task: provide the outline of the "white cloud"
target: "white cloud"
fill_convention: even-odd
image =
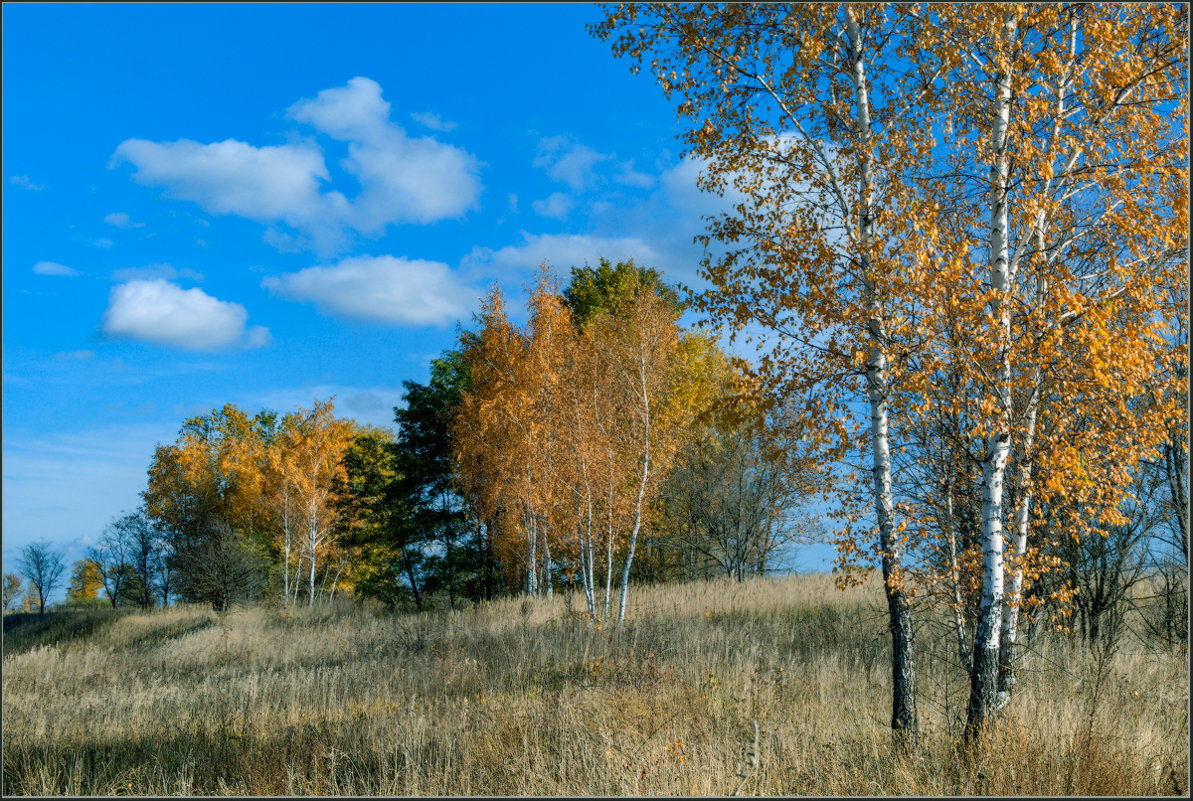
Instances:
[[[460,278],[444,263],[387,256],[347,258],[332,266],[307,268],[297,273],[267,277],[261,285],[279,294],[294,299],[311,301],[323,312],[347,317],[413,326],[429,325],[442,326],[463,318],[470,312],[479,293],[461,282]]]
[[[508,196],[508,205],[510,213],[518,214],[518,195],[514,193],[510,193]]]
[[[601,153],[566,136],[553,136],[540,139],[537,155],[533,162],[534,167],[544,168],[552,179],[565,183],[575,191],[582,191],[596,182],[595,167],[601,162],[612,159],[611,155]]]
[[[663,268],[664,255],[642,238],[634,237],[608,237],[580,234],[546,234],[532,235],[522,232],[523,242],[495,250],[477,246],[465,258],[463,264],[478,274],[498,274],[533,269],[545,260],[563,272],[571,266],[596,265],[602,256],[616,262],[632,258],[638,266]]]
[[[566,219],[573,206],[573,198],[566,193],[556,192],[545,199],[533,201],[532,206],[535,212],[541,216],[562,221]]]
[[[744,197],[730,186],[723,197],[699,190],[697,180],[705,168],[705,163],[688,157],[680,161],[677,165],[663,172],[660,181],[663,193],[671,205],[691,220],[698,220],[704,216],[708,216],[731,210],[733,206]]]
[[[144,227],[146,223],[140,222],[133,222],[128,214],[124,212],[115,212],[105,216],[104,221],[109,224],[119,228],[137,228]]]
[[[349,156],[341,165],[359,180],[363,190],[353,202],[351,225],[363,233],[380,234],[389,223],[406,222],[426,223],[459,216],[475,206],[481,188],[477,173],[479,164],[472,155],[463,150],[428,137],[408,137],[403,129],[389,121],[390,104],[382,98],[380,84],[370,79],[356,76],[344,87],[321,91],[314,99],[301,101],[290,108],[288,113],[291,118],[311,125],[332,138],[349,142]]]
[[[204,280],[202,273],[189,268],[178,269],[167,263],[157,263],[138,268],[123,268],[113,271],[112,276],[113,281],[124,282],[138,280],[162,279],[168,281],[175,281],[179,279],[186,279],[199,282]]]
[[[348,145],[348,155],[338,165],[358,180],[361,190],[351,201],[339,190],[324,191],[323,183],[333,180],[321,152],[311,143],[259,146],[232,139],[206,144],[184,139],[169,143],[130,139],[117,146],[112,163],[130,162],[137,170],[133,178],[141,184],[163,187],[169,197],[194,202],[210,213],[236,215],[272,226],[283,224],[294,232],[270,230],[265,240],[282,250],[310,248],[329,253],[345,246],[347,229],[373,236],[382,234],[389,224],[414,222],[423,223],[458,217],[476,206],[480,191],[479,162],[467,151],[428,137],[411,137],[389,119],[391,105],[382,98],[380,85],[365,77],[355,77],[343,87],[324,90],[289,107],[288,116]]]
[[[106,249],[110,248],[115,244],[114,241],[108,238],[103,237],[92,240],[91,244],[96,247]]]
[[[47,261],[39,261],[33,266],[32,270],[35,274],[59,276],[70,277],[81,275],[79,271],[58,263]]]
[[[259,347],[269,342],[269,330],[259,325],[246,331],[247,313],[242,305],[217,299],[196,288],[185,289],[161,279],[132,281],[113,287],[108,307],[101,322],[101,328],[107,336],[195,350],[216,350],[239,346],[247,348]]]
[[[393,407],[403,405],[402,398],[406,390],[402,385],[390,386],[379,385],[363,386],[328,384],[317,384],[312,382],[301,386],[277,387],[246,398],[243,406],[251,408],[266,408],[281,411],[286,411],[311,407],[315,399],[323,400],[334,399],[334,412],[337,417],[347,417],[368,425],[393,428],[394,424]]]
[[[432,112],[415,112],[410,115],[412,119],[430,129],[442,132],[449,132],[458,127],[456,122],[444,120],[436,113]]]
[[[118,145],[113,162],[128,161],[137,168],[134,178],[138,183],[164,187],[169,197],[194,202],[210,213],[235,215],[261,222],[283,221],[297,228],[308,228],[324,215],[341,213],[348,203],[338,191],[320,195],[320,180],[327,180],[329,175],[322,156],[317,150],[303,145],[255,146],[232,139],[206,145],[190,140],[160,143],[130,138]]]
[[[653,176],[638,171],[634,169],[634,161],[630,160],[618,165],[621,171],[615,176],[615,180],[619,183],[629,186],[645,189],[649,189],[654,187],[656,180]]]
[[[44,189],[45,185],[33,183],[27,175],[14,175],[9,178],[10,183],[33,191],[40,191]]]

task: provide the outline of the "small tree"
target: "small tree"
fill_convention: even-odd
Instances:
[[[195,592],[200,599],[211,604],[214,611],[225,612],[233,603],[257,599],[261,596],[266,576],[266,560],[243,535],[233,530],[225,520],[215,517],[210,525],[206,535],[198,546],[184,554],[184,568],[192,578]]]
[[[23,579],[20,575],[13,573],[5,573],[2,588],[3,595],[2,599],[3,603],[2,607],[4,611],[10,611],[17,608],[17,602],[21,593],[23,583]]]
[[[24,546],[18,564],[20,572],[29,580],[32,589],[37,595],[39,612],[44,614],[47,599],[57,586],[60,578],[65,569],[63,555],[44,541]]]
[[[162,544],[160,535],[145,512],[143,507],[125,518],[130,552],[130,563],[134,574],[127,583],[128,597],[143,609],[148,609],[155,604],[155,576],[158,572],[159,548]]]
[[[99,591],[103,586],[103,578],[101,566],[93,558],[85,557],[73,563],[71,579],[66,594],[67,603],[73,605],[81,605],[99,601],[98,596]]]
[[[126,514],[114,520],[106,529],[103,537],[96,546],[90,549],[89,558],[98,565],[104,591],[113,609],[117,606],[120,600],[125,594],[125,583],[131,573],[133,533],[137,524],[135,514]]]

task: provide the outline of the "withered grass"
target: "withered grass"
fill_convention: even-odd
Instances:
[[[967,688],[947,633],[923,622],[918,639],[921,748],[907,755],[890,738],[889,646],[881,591],[876,582],[841,593],[828,575],[721,582],[635,589],[631,620],[601,627],[574,613],[580,599],[503,600],[468,610],[402,616],[348,605],[325,609],[249,608],[219,616],[198,607],[143,613],[65,613],[40,621],[7,619],[3,671],[3,774],[5,795],[422,795],[981,795],[1183,795],[1188,793],[1187,653],[1124,644],[1101,672],[1086,648],[1056,635],[1036,639],[1015,698],[978,747],[966,752],[958,746]],[[753,760],[754,721],[760,731]]]

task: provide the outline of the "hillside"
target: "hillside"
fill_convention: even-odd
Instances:
[[[141,613],[64,613],[6,617],[3,668],[4,790],[6,794],[657,795],[754,794],[1184,794],[1188,787],[1187,655],[1148,652],[1126,645],[1103,666],[1059,636],[1037,638],[1016,698],[975,753],[961,756],[955,749],[968,689],[946,632],[923,620],[918,639],[922,746],[919,757],[901,757],[889,742],[889,647],[881,589],[874,584],[840,593],[827,575],[642,588],[633,617],[620,627],[593,625],[576,613],[580,599],[507,600],[451,612],[400,616],[348,605],[310,610],[247,608],[220,616],[198,608]]]

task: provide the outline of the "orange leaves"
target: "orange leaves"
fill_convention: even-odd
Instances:
[[[579,331],[546,264],[528,301],[529,321],[521,331],[506,319],[500,290],[493,289],[477,317],[480,330],[465,337],[462,350],[472,369],[473,386],[463,397],[452,435],[460,481],[486,512],[499,522],[504,559],[531,570],[536,536],[557,561],[576,558],[592,563],[597,541],[618,549],[634,523],[650,512],[653,492],[677,449],[682,431],[710,400],[710,383],[720,379],[727,366],[706,337],[680,338],[674,307],[644,284],[610,296],[615,312],[598,310]],[[573,284],[567,296],[580,305],[600,300]]]

